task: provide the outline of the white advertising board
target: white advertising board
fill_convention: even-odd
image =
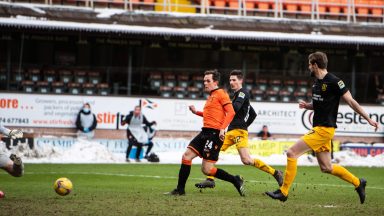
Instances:
[[[77,114],[84,103],[86,102],[90,103],[92,111],[96,114],[98,122],[98,129],[116,129],[118,124],[120,129],[124,129],[125,127],[120,126],[121,119],[138,105],[140,100],[146,100],[146,102],[153,102],[143,106],[143,112],[149,121],[157,121],[159,130],[194,131],[199,131],[202,126],[202,118],[191,113],[188,109],[188,105],[194,105],[198,110],[202,110],[205,102],[204,100],[173,99],[152,98],[85,96],[28,94],[0,93],[0,120],[4,125],[22,127],[43,127],[74,128]],[[269,129],[271,133],[285,134],[301,134],[306,133],[311,126],[312,111],[306,111],[298,108],[298,104],[292,103],[281,103],[251,102],[258,115],[254,123],[250,126],[249,131],[253,133],[260,131],[262,125],[268,125]],[[381,124],[381,128],[376,133],[368,123],[358,115],[354,113],[352,109],[345,105],[341,105],[338,114],[338,124],[337,135],[358,136],[369,136],[384,137],[384,106],[364,106],[364,108],[370,116]]]

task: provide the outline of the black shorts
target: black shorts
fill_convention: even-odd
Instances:
[[[220,131],[216,129],[204,128],[203,128],[201,132],[191,141],[187,148],[189,148],[192,150],[205,160],[216,162],[218,159],[219,154],[222,144],[223,146],[223,141],[221,141],[219,137],[219,133]]]

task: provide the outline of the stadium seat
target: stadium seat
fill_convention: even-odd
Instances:
[[[216,7],[219,9],[224,9],[226,5],[226,1],[224,0],[214,0],[212,1],[215,8]]]
[[[266,91],[268,84],[268,83],[267,79],[261,78],[260,79],[256,79],[256,88],[261,90]]]
[[[266,99],[269,101],[274,102],[278,101],[279,97],[278,92],[279,94],[279,92],[271,88],[269,89],[265,92]]]
[[[110,92],[108,83],[101,83],[97,84],[97,90],[99,95],[101,95],[105,96],[109,94],[109,92]]]
[[[305,102],[306,98],[307,100],[306,93],[301,91],[296,90],[294,93],[294,98],[296,101],[300,100],[304,100]]]
[[[159,92],[160,90],[160,96],[167,98],[172,97],[172,87],[166,86],[160,86]]]
[[[298,13],[299,6],[299,2],[296,0],[286,0],[288,1],[283,1],[283,6],[286,10],[287,13],[295,14]]]
[[[51,87],[52,85],[52,92],[56,94],[63,94],[65,92],[64,83],[62,82],[52,82]]]
[[[52,69],[46,69],[46,71],[45,69],[43,73],[44,75],[44,81],[48,82],[49,83],[55,82],[56,80],[56,74],[54,70]]]
[[[284,87],[287,91],[291,92],[291,93],[295,91],[295,82],[294,80],[286,79],[288,80],[284,80]]]
[[[88,75],[88,79],[89,83],[91,83],[95,85],[99,84],[100,83],[102,79],[101,78],[101,74],[98,72],[89,72]]]
[[[229,9],[231,12],[236,14],[239,9],[240,3],[239,5],[239,0],[229,0]]]
[[[39,81],[36,83],[37,91],[38,93],[42,93],[45,94],[50,93],[50,87],[48,82],[46,81]]]
[[[325,14],[327,11],[327,1],[329,0],[319,0],[319,2],[318,11],[320,15],[325,15]]]
[[[87,82],[86,76],[87,78],[87,72],[82,70],[75,70],[74,73],[74,81],[77,83],[82,84]]]
[[[16,70],[11,73],[13,74],[12,77],[13,77],[12,80],[16,82],[22,82],[24,79],[25,75],[23,70],[21,68],[21,72],[20,70]]]
[[[175,97],[181,99],[185,97],[186,95],[186,89],[185,87],[177,86],[173,88],[174,93]]]
[[[31,81],[36,82],[40,81],[41,77],[40,70],[41,69],[33,68],[28,70],[29,78]]]
[[[310,0],[298,0],[301,13],[304,14],[310,14],[312,10],[312,1]]]
[[[171,73],[168,73],[164,74],[164,86],[168,86],[168,87],[172,88],[176,86],[176,82],[175,75]]]
[[[82,85],[83,89],[83,93],[87,95],[94,95],[96,92],[95,85],[92,83],[85,83]]]
[[[245,0],[245,7],[247,11],[254,11],[255,9],[255,7],[256,5],[254,0]]]
[[[159,90],[159,89],[162,84],[162,78],[161,73],[157,72],[151,72],[149,76],[150,85],[150,89],[155,90]]]
[[[379,94],[377,97],[377,102],[382,105],[384,105],[384,94]]]
[[[298,91],[306,93],[308,90],[308,81],[304,80],[298,80],[297,83],[297,87],[296,91]]]
[[[59,71],[60,77],[60,81],[64,83],[65,84],[72,82],[73,78],[72,72],[68,70],[61,70]]]
[[[21,82],[23,91],[27,93],[33,93],[34,91],[34,82],[29,80],[24,80]]]
[[[189,87],[187,88],[188,96],[188,97],[192,99],[196,99],[200,97],[200,93],[198,88],[194,87]]]
[[[253,88],[253,79],[249,78],[245,80],[245,89],[249,91],[251,91]]]
[[[265,97],[264,91],[260,89],[252,89],[251,93],[256,101],[263,101]]]
[[[79,83],[75,83],[71,82],[73,83],[68,83],[68,93],[76,95],[81,93],[81,87]]]
[[[269,12],[270,8],[274,8],[275,4],[275,0],[257,0],[255,1],[258,7],[258,10],[262,12]]]
[[[269,81],[269,85],[271,89],[277,92],[281,90],[281,83],[282,83],[280,79],[270,79]]]
[[[289,91],[285,89],[281,89],[279,92],[280,100],[283,102],[291,102],[292,100],[292,92],[289,92]]]
[[[358,15],[360,16],[364,16],[364,17],[368,16],[369,12],[369,0],[355,0],[355,7]]]
[[[371,7],[371,12],[373,17],[381,17],[383,16],[383,12],[384,0],[369,0],[369,4]]]
[[[194,75],[192,78],[193,82],[193,86],[199,89],[202,89],[204,87],[203,78],[201,75]]]
[[[188,75],[178,75],[177,78],[177,85],[181,87],[186,88],[189,86],[189,79]]]

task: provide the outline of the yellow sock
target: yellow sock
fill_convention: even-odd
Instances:
[[[254,159],[254,166],[259,169],[272,175],[275,173],[275,169],[266,164],[262,161],[258,159]]]
[[[288,196],[288,193],[291,186],[295,178],[297,171],[297,159],[293,158],[287,158],[287,164],[284,177],[284,181],[283,184],[280,189],[282,193],[286,196]]]
[[[216,178],[213,176],[207,176],[207,179],[211,179],[214,180]]]
[[[334,164],[332,168],[332,170],[331,174],[340,178],[352,184],[356,187],[358,187],[360,183],[360,180],[346,169],[343,167],[339,165]]]

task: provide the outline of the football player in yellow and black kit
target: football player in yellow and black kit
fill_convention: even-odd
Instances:
[[[236,114],[228,127],[228,131],[225,135],[223,146],[221,147],[221,151],[226,151],[230,146],[235,145],[238,151],[242,161],[244,165],[250,165],[255,167],[273,176],[277,181],[279,186],[283,185],[282,184],[283,180],[282,172],[273,168],[266,164],[262,161],[258,159],[253,159],[250,155],[248,144],[248,129],[249,125],[253,122],[256,117],[256,113],[250,104],[250,95],[246,89],[242,88],[243,76],[242,72],[239,70],[233,70],[230,74],[230,80],[229,78],[231,89],[235,92],[232,100],[232,104]],[[196,187],[201,188],[211,188],[215,187],[214,177],[208,175],[207,179],[199,183],[195,184]]]
[[[328,60],[326,54],[321,52],[316,52],[309,55],[308,59],[309,63],[309,69],[312,75],[316,77],[312,90],[312,102],[308,103],[303,101],[299,101],[299,108],[314,110],[313,123],[313,128],[292,146],[287,150],[287,163],[285,172],[283,185],[277,191],[265,193],[273,199],[277,199],[284,202],[288,197],[288,193],[296,175],[297,169],[297,159],[303,154],[311,150],[315,151],[321,171],[338,177],[354,185],[355,189],[359,196],[362,205],[365,200],[365,189],[367,181],[362,178],[359,179],[342,166],[331,163],[331,153],[330,155],[331,141],[335,132],[337,116],[340,98],[342,97],[347,104],[356,112],[360,114],[367,122],[377,130],[379,124],[372,120],[362,108],[354,99],[342,80],[327,71],[327,66]]]

